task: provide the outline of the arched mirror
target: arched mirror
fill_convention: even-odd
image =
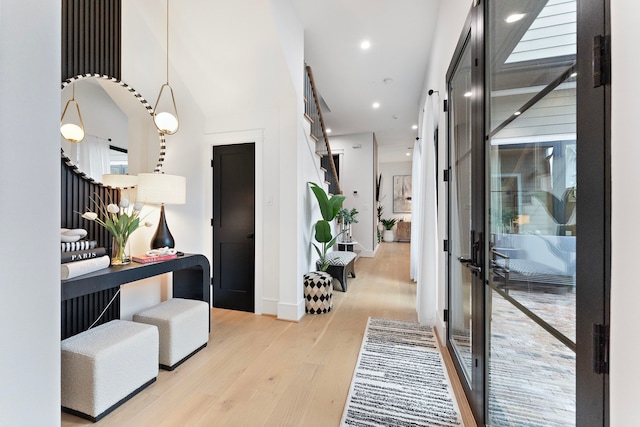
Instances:
[[[95,74],[87,74],[73,77],[62,83],[61,110],[62,112],[68,100],[74,97],[81,112],[85,133],[85,139],[79,143],[71,143],[60,136],[63,156],[68,157],[68,162],[94,181],[101,182],[103,174],[134,174],[151,171],[160,172],[164,158],[166,145],[164,135],[159,133],[153,123],[152,113],[153,107],[135,90],[123,82],[111,77]]]

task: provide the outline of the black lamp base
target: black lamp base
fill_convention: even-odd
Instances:
[[[162,204],[161,207],[160,216],[159,220],[158,227],[154,235],[150,245],[152,249],[157,249],[166,247],[173,248],[175,247],[175,242],[173,237],[171,233],[168,228],[165,217],[164,204]]]

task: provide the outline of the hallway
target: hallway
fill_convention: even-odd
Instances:
[[[415,302],[415,285],[409,278],[409,243],[383,243],[375,258],[359,258],[356,263],[357,278],[349,280],[348,292],[334,291],[334,307],[330,313],[323,315],[306,315],[299,323],[280,321],[270,316],[258,316],[245,312],[213,309],[210,340],[208,346],[173,372],[161,371],[157,381],[97,424],[101,426],[313,426],[323,427],[339,425],[368,317],[416,321]],[[67,414],[62,414],[62,426],[92,425],[92,423]],[[466,425],[474,425],[464,407],[465,403],[460,403]],[[460,389],[453,382],[457,396]]]

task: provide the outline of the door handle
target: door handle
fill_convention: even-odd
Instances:
[[[248,239],[253,239],[254,237],[254,232],[250,232],[252,233],[248,233],[246,237]]]
[[[482,267],[472,264],[468,263],[464,265],[468,268],[474,273],[479,274],[482,272]]]
[[[472,259],[468,258],[465,258],[461,256],[462,257],[458,257],[458,261],[464,264],[467,264],[472,263]]]

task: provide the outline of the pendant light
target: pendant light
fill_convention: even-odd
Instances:
[[[78,104],[75,100],[75,87],[72,83],[72,98],[67,101],[60,120],[60,131],[64,139],[72,143],[79,143],[83,141],[85,134],[84,126],[80,111]],[[70,104],[74,105],[75,109],[69,109]]]
[[[167,52],[166,59],[166,81],[161,87],[153,112],[153,119],[159,133],[171,135],[177,132],[179,125],[178,115],[172,87],[169,84],[169,0],[166,1],[166,48]]]

